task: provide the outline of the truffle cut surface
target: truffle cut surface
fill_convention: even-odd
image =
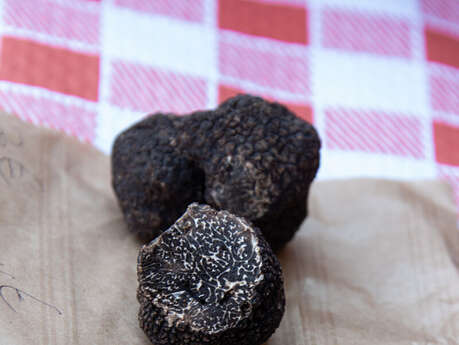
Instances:
[[[154,344],[242,344],[253,345],[262,344],[277,328],[283,315],[285,302],[281,269],[277,259],[259,231],[243,219],[224,211],[219,212],[206,205],[199,205],[195,203],[188,207],[187,211],[173,226],[147,245],[143,246],[138,256],[138,299],[141,305],[139,315],[140,326]]]

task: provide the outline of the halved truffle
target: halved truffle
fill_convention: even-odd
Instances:
[[[260,230],[275,251],[291,239],[307,215],[307,201],[310,185],[316,174],[319,164],[320,141],[317,132],[312,125],[297,117],[284,106],[266,101],[261,98],[248,95],[239,95],[223,103],[214,111],[198,112],[182,117],[171,114],[154,114],[119,135],[114,144],[112,158],[113,185],[129,227],[132,231],[145,233],[154,238],[171,225],[191,202],[206,203],[219,210],[227,210],[254,223]]]
[[[208,206],[194,203],[189,206],[186,212],[173,226],[140,250],[138,261],[138,278],[139,284],[137,294],[140,305],[139,318],[140,326],[155,345],[165,344],[258,345],[266,341],[279,325],[284,311],[285,301],[281,268],[277,259],[259,231],[242,218],[237,217],[226,211],[217,211]]]

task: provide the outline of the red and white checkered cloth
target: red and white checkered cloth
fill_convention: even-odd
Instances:
[[[104,0],[100,1],[36,0],[0,0],[1,39],[0,72],[0,108],[17,114],[24,119],[61,130],[91,143],[108,154],[115,135],[147,113],[159,111],[185,113],[195,110],[215,107],[220,101],[241,91],[260,95],[286,104],[300,116],[313,122],[323,138],[322,162],[318,178],[363,176],[410,179],[444,177],[454,184],[459,204],[459,0]]]

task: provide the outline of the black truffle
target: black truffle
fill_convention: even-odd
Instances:
[[[225,211],[218,212],[209,206],[193,203],[176,223],[149,244],[142,247],[138,259],[138,285],[137,296],[140,304],[139,317],[140,326],[155,345],[167,344],[220,345],[259,345],[266,341],[279,325],[284,311],[285,301],[281,268],[277,259],[258,229],[254,228],[246,221]]]
[[[245,217],[259,227],[275,251],[291,239],[307,215],[307,202],[309,187],[318,169],[320,142],[316,131],[312,125],[298,118],[284,106],[249,95],[239,95],[223,103],[214,111],[195,112],[189,116],[182,117],[171,114],[154,114],[120,134],[114,143],[112,159],[113,185],[129,227],[133,231],[149,234],[150,240],[169,227],[184,211],[190,202],[206,203],[219,210],[225,209],[237,215]]]

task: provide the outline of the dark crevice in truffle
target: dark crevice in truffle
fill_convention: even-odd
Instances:
[[[204,201],[202,196],[205,194],[205,174],[204,170],[200,167],[198,163],[194,161],[190,161],[191,169],[192,170],[191,179],[192,183],[190,183],[188,187],[193,190],[193,195],[200,196],[201,196],[200,200],[194,200],[191,202],[196,202],[201,203]]]
[[[226,291],[224,295],[223,294],[223,298],[219,301],[220,306],[221,305],[225,304],[228,300],[229,300],[233,293],[233,292],[232,288],[231,290]]]
[[[184,283],[183,281],[183,291],[187,293],[190,297],[197,301],[200,305],[204,305],[206,304],[206,300],[203,298],[202,298],[192,290],[190,283],[187,279]]]

